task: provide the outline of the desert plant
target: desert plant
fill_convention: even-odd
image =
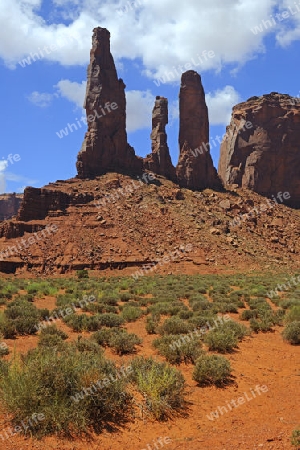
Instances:
[[[98,431],[107,425],[119,424],[126,419],[131,407],[131,397],[126,391],[126,377],[117,378],[117,370],[114,363],[105,359],[99,347],[86,351],[86,347],[80,352],[77,342],[73,344],[66,344],[63,350],[58,352],[53,348],[39,348],[31,351],[21,359],[17,355],[8,367],[0,368],[0,383],[1,399],[8,413],[12,414],[13,420],[17,423],[37,412],[44,414],[44,420],[29,431],[40,436],[54,433],[69,435],[81,435],[91,429]],[[94,391],[90,387],[102,380],[107,381]]]
[[[294,345],[299,345],[300,343],[300,321],[296,321],[289,323],[284,330],[282,334],[283,338],[291,344]]]
[[[76,275],[77,273],[77,278],[80,279],[85,279],[89,278],[88,270],[84,269],[80,270],[77,270]]]
[[[191,325],[183,320],[182,320],[177,317],[172,317],[170,318],[165,320],[165,321],[159,328],[159,334],[164,335],[173,334],[171,335],[178,334],[185,334],[191,331]]]
[[[291,438],[291,442],[293,446],[298,447],[294,450],[299,450],[300,448],[300,426],[293,431]]]
[[[213,384],[217,386],[221,386],[225,384],[230,380],[231,370],[230,362],[225,358],[221,356],[215,355],[202,354],[197,360],[195,366],[193,374],[193,379],[198,382],[199,385],[206,385]]]
[[[139,308],[135,306],[125,305],[122,310],[122,311],[121,315],[126,322],[133,322],[137,320],[143,315],[143,311]]]
[[[153,346],[158,349],[159,353],[166,358],[167,362],[174,364],[180,364],[181,362],[194,364],[196,360],[200,355],[202,351],[201,349],[202,345],[201,341],[195,336],[184,335],[168,335],[158,338],[153,341]]]
[[[166,419],[171,416],[176,411],[180,410],[184,405],[184,397],[185,381],[181,372],[171,367],[166,363],[161,363],[156,361],[152,358],[136,357],[132,362],[131,380],[135,383],[139,391],[143,394],[145,401],[145,407],[156,419],[161,420]]]
[[[286,313],[285,318],[285,323],[288,323],[286,324],[296,321],[300,321],[300,305],[296,305],[298,306],[292,306],[288,312]]]

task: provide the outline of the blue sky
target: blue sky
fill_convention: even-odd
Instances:
[[[85,126],[59,139],[57,134],[85,114],[82,107],[85,92],[86,70],[89,59],[92,31],[95,26],[106,27],[111,33],[111,50],[115,60],[119,76],[126,83],[128,140],[140,157],[150,153],[151,113],[156,95],[166,96],[169,100],[168,141],[173,163],[178,161],[178,97],[181,72],[188,63],[201,74],[209,110],[211,139],[223,135],[230,120],[232,106],[254,95],[261,95],[274,91],[300,97],[300,84],[298,72],[300,55],[300,0],[187,0],[180,2],[172,0],[0,0],[0,71],[2,110],[1,121],[0,192],[22,192],[25,186],[41,186],[57,179],[66,179],[76,175],[75,162],[86,130]],[[216,167],[219,159],[219,147],[212,145],[211,152]],[[34,53],[39,53],[39,59],[33,60]]]

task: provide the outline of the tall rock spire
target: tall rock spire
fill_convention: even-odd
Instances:
[[[207,188],[217,189],[221,188],[221,183],[213,164],[209,149],[209,126],[207,106],[205,100],[205,95],[200,76],[197,72],[190,70],[182,74],[179,98],[180,118],[179,143],[180,153],[176,173],[180,186],[195,190],[199,190]]]
[[[151,141],[152,153],[145,158],[144,167],[157,174],[162,175],[169,179],[175,181],[176,177],[175,169],[172,163],[167,142],[167,136],[165,128],[168,122],[168,100],[164,97],[157,96],[156,98],[154,107],[152,113],[152,126]]]
[[[125,86],[122,79],[118,78],[113,58],[110,52],[110,34],[107,29],[98,27],[93,30],[92,47],[90,54],[90,62],[87,72],[87,80],[86,95],[84,105],[88,127],[82,147],[78,155],[76,165],[79,178],[92,178],[110,171],[118,171],[130,173],[136,173],[142,171],[142,159],[137,157],[132,147],[127,143],[126,122],[126,109]]]

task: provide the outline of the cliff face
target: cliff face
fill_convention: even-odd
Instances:
[[[168,99],[158,96],[156,98],[154,107],[152,113],[152,126],[151,141],[152,153],[145,158],[144,163],[145,169],[148,169],[155,173],[163,176],[174,181],[176,180],[176,176],[175,169],[172,163],[167,142],[167,136],[165,127],[168,123]]]
[[[241,187],[247,188],[266,196],[271,196],[281,192],[289,192],[291,198],[285,200],[285,204],[300,207],[300,103],[295,101],[291,96],[275,93],[254,97],[243,103],[236,105],[233,109],[231,122],[227,129],[226,137],[221,146],[221,152],[218,171],[224,185],[236,184]]]
[[[82,147],[78,155],[76,166],[79,178],[92,178],[110,171],[119,171],[131,173],[141,172],[142,168],[142,159],[137,157],[132,147],[127,143],[126,122],[126,109],[125,86],[122,79],[118,78],[113,58],[110,52],[110,32],[104,28],[95,28],[92,40],[92,48],[90,54],[90,62],[87,72],[87,80],[86,95],[84,105],[88,127]]]
[[[11,219],[12,217],[17,215],[19,209],[22,201],[23,195],[21,194],[4,194],[0,196],[0,221]]]
[[[205,95],[200,76],[196,71],[187,71],[182,75],[180,92],[179,97],[180,119],[179,142],[180,153],[176,173],[180,186],[195,190],[201,190],[207,188],[220,189],[221,185],[209,151],[209,126],[207,106],[205,100]]]

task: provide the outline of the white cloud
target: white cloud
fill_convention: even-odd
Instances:
[[[76,104],[79,108],[83,108],[84,98],[85,98],[86,86],[86,81],[82,81],[82,83],[73,82],[65,79],[66,80],[62,80],[54,87],[57,87],[62,97],[63,97]]]
[[[74,17],[68,25],[61,23],[49,24],[38,13],[43,0],[2,0],[0,4],[0,55],[10,67],[16,66],[20,60],[40,50],[45,53],[44,59],[66,65],[85,65],[88,61],[92,29],[100,24],[111,31],[112,52],[117,60],[123,57],[132,59],[141,58],[144,72],[150,77],[162,76],[166,72],[197,59],[203,50],[214,51],[216,56],[204,61],[201,71],[212,69],[218,70],[227,63],[241,64],[264,51],[263,40],[266,33],[275,33],[274,28],[255,35],[251,32],[251,28],[260,23],[272,14],[276,5],[280,5],[282,0],[214,0],[186,0],[182,3],[171,0],[134,0],[132,9],[128,7],[128,0],[104,0],[99,4],[99,0],[82,0],[72,4],[72,13]],[[71,5],[68,1],[54,0],[58,7],[57,14],[67,13]],[[64,46],[57,46],[65,38]],[[118,14],[121,8],[124,14]]]
[[[241,101],[239,93],[231,86],[227,85],[222,89],[206,95],[206,102],[208,107],[209,119],[210,125],[229,125],[231,117],[232,107]]]
[[[8,161],[6,160],[1,160],[0,163],[0,194],[1,194],[5,193],[6,187],[6,182],[5,171],[8,165]]]
[[[142,129],[147,128],[151,128],[152,113],[153,105],[154,107],[155,98],[151,92],[147,90],[147,91],[132,90],[126,92],[127,111],[126,112],[126,122],[127,132],[133,132]]]
[[[34,91],[27,97],[30,102],[39,107],[45,107],[49,106],[52,102],[54,96],[53,94],[45,93],[41,93],[37,91]]]

